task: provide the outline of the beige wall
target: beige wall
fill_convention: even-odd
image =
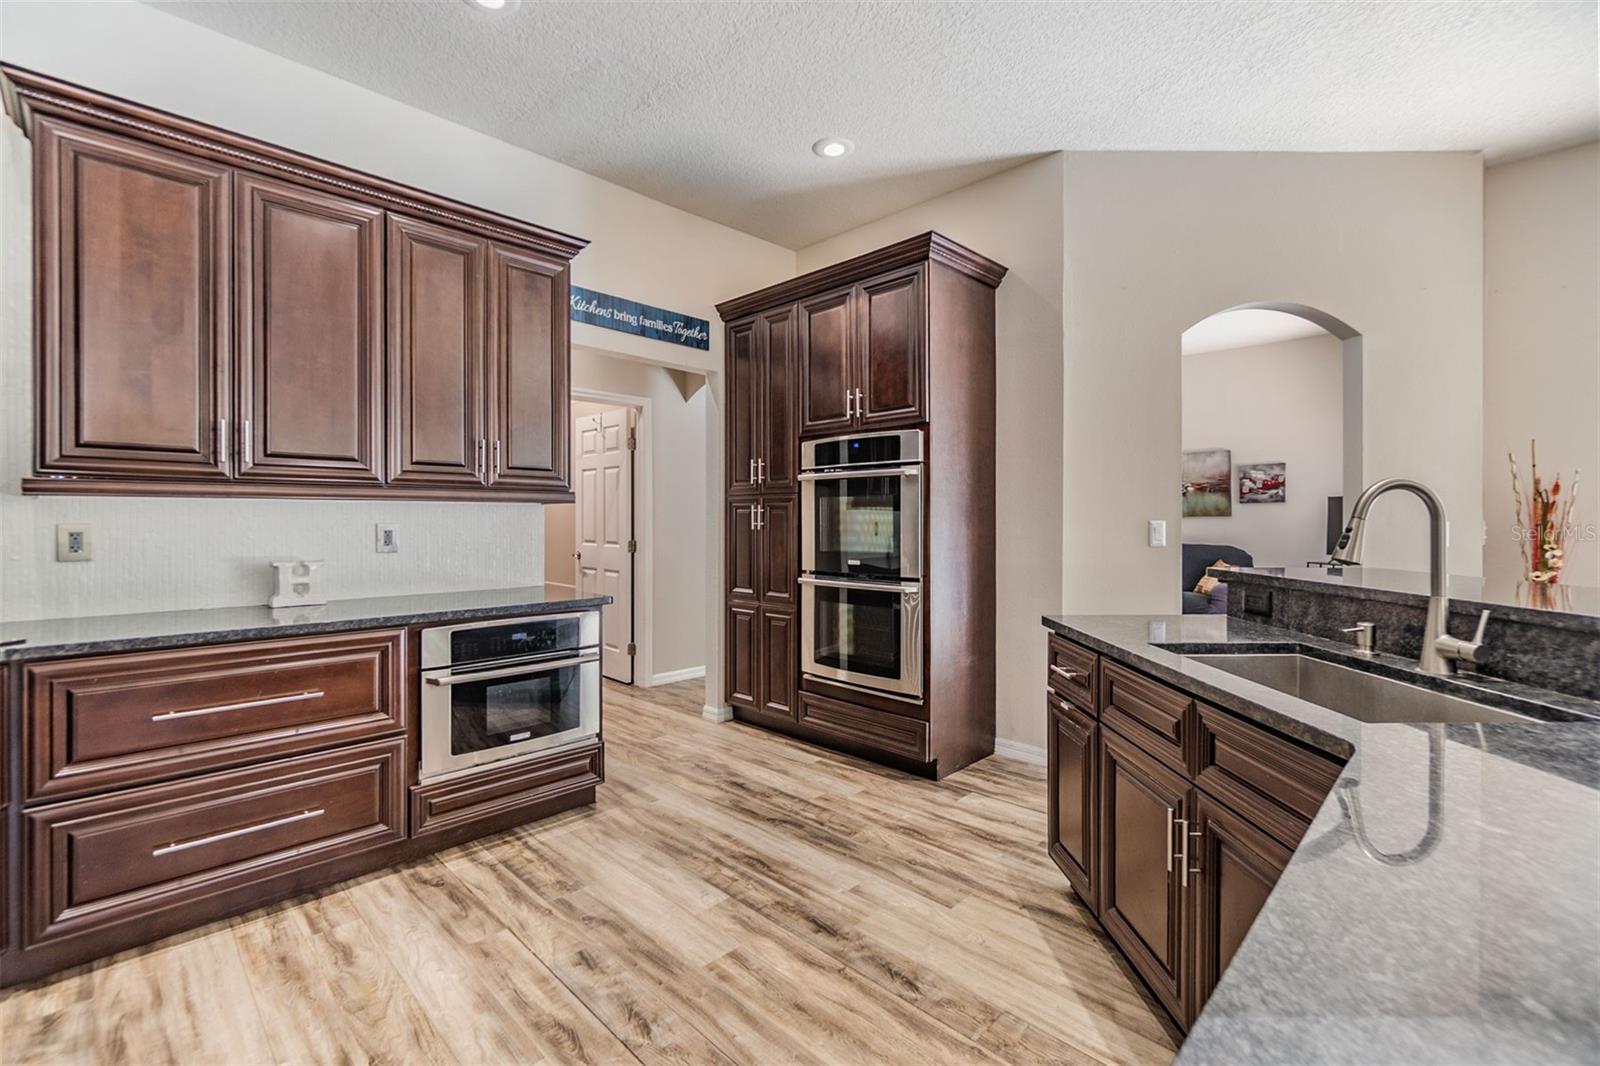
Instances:
[[[1010,268],[997,293],[997,590],[998,610],[994,628],[997,653],[997,736],[1038,748],[1046,739],[1038,685],[1045,671],[1045,639],[1039,616],[1059,611],[1061,600],[1059,537],[1062,509],[1061,484],[1047,472],[1061,453],[1062,292],[1062,157],[1053,154],[799,251],[799,271],[805,272],[933,228]]]
[[[574,262],[574,282],[715,320],[714,301],[793,275],[794,252],[682,212],[583,173],[134,2],[87,4],[0,4],[0,59],[586,237],[593,242]],[[268,587],[265,560],[281,554],[325,558],[333,596],[537,583],[543,573],[542,519],[538,505],[23,498],[15,487],[28,463],[30,428],[28,144],[8,121],[0,138],[0,308],[0,416],[4,417],[0,474],[0,619],[263,602]],[[721,368],[721,333],[705,353],[575,323],[574,341],[686,367]],[[94,522],[96,560],[59,565],[53,561],[53,528],[57,522]],[[378,520],[399,525],[400,553],[376,555],[372,527]]]
[[[1235,472],[1244,463],[1281,461],[1287,464],[1284,503],[1240,504],[1235,475],[1231,516],[1182,518],[1182,541],[1229,544],[1248,550],[1257,565],[1300,567],[1308,560],[1326,558],[1325,531],[1328,498],[1343,491],[1342,347],[1339,339],[1325,335],[1274,343],[1185,355],[1182,360],[1182,448],[1229,447]]]
[[[1485,176],[1484,207],[1485,282],[1483,500],[1488,535],[1484,551],[1485,576],[1511,581],[1521,578],[1521,556],[1515,532],[1507,451],[1516,454],[1526,486],[1529,439],[1537,437],[1543,477],[1582,468],[1584,479],[1567,542],[1566,584],[1600,585],[1600,345],[1600,144],[1593,143],[1487,169]]]
[[[707,640],[716,638],[707,621],[706,603],[707,573],[704,546],[708,491],[706,469],[709,393],[698,376],[685,377],[658,366],[647,365],[593,349],[575,348],[573,358],[573,388],[647,400],[640,447],[648,450],[635,469],[636,484],[649,480],[649,504],[637,495],[638,507],[648,507],[648,525],[635,513],[642,562],[635,574],[636,587],[649,586],[649,606],[645,609],[643,597],[636,598],[636,625],[647,630],[648,661],[640,660],[641,680],[705,666]]]
[[[1440,491],[1452,520],[1451,569],[1466,575],[1480,572],[1482,354],[1482,166],[1476,154],[1068,153],[1065,167],[1064,402],[1057,416],[1063,425],[1063,607],[1074,612],[1172,611],[1178,606],[1180,408],[1180,336],[1187,327],[1220,310],[1261,300],[1318,307],[1362,334],[1362,479],[1408,474]],[[1367,538],[1369,564],[1426,568],[1421,505],[1408,498],[1381,502]],[[1168,548],[1146,547],[1148,519],[1168,521]]]

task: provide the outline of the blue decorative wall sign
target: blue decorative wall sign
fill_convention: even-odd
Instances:
[[[692,348],[709,350],[710,324],[707,320],[671,311],[582,287],[571,286],[570,315],[572,320]]]

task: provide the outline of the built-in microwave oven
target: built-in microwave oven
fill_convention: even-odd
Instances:
[[[813,574],[892,580],[919,580],[922,572],[923,510],[923,433],[918,429],[829,438],[801,443],[801,571]]]
[[[555,749],[599,735],[600,697],[600,612],[584,611],[430,628],[421,632],[421,779],[462,772],[478,765]]]

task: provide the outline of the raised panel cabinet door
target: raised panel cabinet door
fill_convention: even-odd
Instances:
[[[796,692],[796,665],[798,658],[798,634],[795,614],[790,611],[763,608],[761,612],[761,708],[767,715],[797,720]]]
[[[797,368],[796,335],[795,327],[796,309],[791,306],[761,316],[758,321],[761,382],[759,393],[760,411],[757,458],[761,489],[765,492],[791,492],[797,487],[797,445],[795,384]]]
[[[727,592],[730,597],[754,600],[758,598],[761,581],[761,538],[764,531],[756,529],[762,502],[758,499],[730,499],[728,503],[728,524],[726,535]]]
[[[805,435],[828,430],[847,430],[853,423],[855,378],[852,369],[852,289],[843,289],[800,302],[797,311],[799,351],[800,432]]]
[[[727,610],[727,670],[726,686],[728,702],[732,705],[755,710],[761,707],[760,621],[760,609],[753,606],[730,604]]]
[[[799,554],[799,531],[798,508],[794,497],[763,496],[759,502],[762,508],[758,518],[757,536],[760,548],[757,560],[757,592],[764,605],[792,609],[797,601]]]
[[[859,425],[877,427],[908,424],[926,421],[926,305],[924,297],[924,271],[921,267],[866,282],[857,288],[855,316],[858,334],[856,376],[860,392],[856,406]]]
[[[1066,875],[1074,890],[1091,910],[1096,908],[1095,847],[1097,840],[1098,726],[1095,721],[1053,692],[1047,696],[1050,728],[1047,747],[1049,854]]]
[[[568,263],[498,244],[491,251],[489,297],[489,354],[492,419],[489,464],[493,484],[566,493],[570,488],[569,455],[571,419],[569,415],[570,346],[568,341],[570,274]]]
[[[228,297],[231,195],[227,168],[126,138],[41,117],[35,127],[36,323],[39,360],[36,462],[39,471],[156,477],[223,478],[229,475],[225,437],[232,324]]]
[[[1190,811],[1188,781],[1112,730],[1103,728],[1101,738],[1099,913],[1105,928],[1160,1001],[1180,1024],[1186,1023],[1184,897],[1186,893],[1177,847]]]
[[[237,471],[240,477],[381,482],[382,476],[383,424],[383,211],[318,191],[239,172],[235,177],[235,201],[238,205],[235,267],[238,338]]]
[[[1251,822],[1203,792],[1197,792],[1194,813],[1197,836],[1192,850],[1190,879],[1194,930],[1193,988],[1189,1022],[1198,1016],[1290,859],[1290,850]]]
[[[484,290],[488,244],[480,238],[393,214],[388,217],[388,267],[389,479],[394,482],[485,483],[486,477],[484,330],[486,311]]]
[[[748,319],[730,324],[726,333],[727,397],[727,480],[729,493],[746,493],[757,490],[756,461],[760,448],[758,437],[765,401],[763,394],[756,319]]]

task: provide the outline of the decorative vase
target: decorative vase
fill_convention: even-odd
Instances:
[[[1532,587],[1554,585],[1559,581],[1565,559],[1564,546],[1582,470],[1576,470],[1570,488],[1564,495],[1560,473],[1546,487],[1537,468],[1536,440],[1530,440],[1531,490],[1525,498],[1515,457],[1508,453],[1511,470],[1513,495],[1517,518],[1514,530],[1521,550],[1524,580]]]

